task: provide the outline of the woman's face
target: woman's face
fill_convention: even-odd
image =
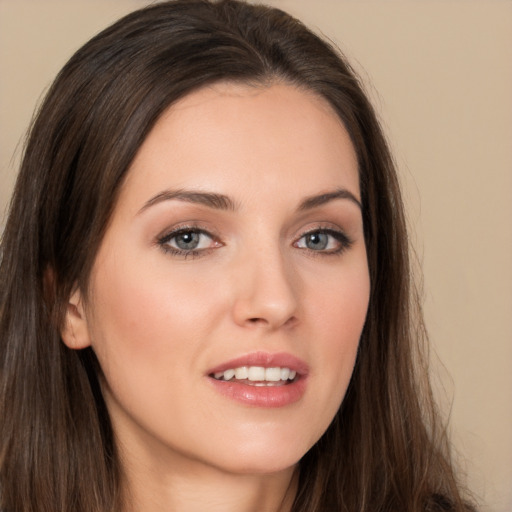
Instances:
[[[368,303],[370,287],[364,238],[356,157],[347,132],[325,100],[289,85],[254,87],[222,83],[190,94],[169,109],[148,136],[133,162],[93,267],[88,298],[81,300],[78,292],[72,298],[76,303],[73,336],[63,335],[68,344],[77,348],[92,345],[104,374],[103,390],[120,447],[143,464],[190,464],[240,473],[269,473],[292,467],[326,430],[341,403],[351,376]]]

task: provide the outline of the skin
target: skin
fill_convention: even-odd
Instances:
[[[85,298],[78,289],[70,298],[62,340],[74,350],[92,345],[103,371],[103,390],[120,448],[128,499],[135,511],[289,511],[295,494],[298,461],[326,430],[343,399],[351,376],[368,305],[370,287],[362,220],[356,156],[347,132],[329,104],[313,94],[282,83],[264,87],[222,83],[187,95],[165,113],[142,145],[128,174],[90,276],[90,294]],[[282,407],[254,407],[219,394],[207,372],[216,365],[254,351],[289,353],[308,364],[307,386],[299,400]],[[170,195],[179,189],[227,195],[230,207],[219,208]],[[177,252],[177,240],[170,233],[179,228],[204,230],[197,252]],[[343,234],[339,239],[328,233],[326,247],[308,246],[306,233],[321,229]],[[306,198],[345,190],[339,197],[300,209]]]

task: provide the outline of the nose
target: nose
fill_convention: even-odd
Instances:
[[[233,307],[234,322],[243,327],[254,327],[258,326],[271,330],[275,330],[281,327],[294,325],[298,320],[298,279],[290,266],[286,264],[278,250],[272,254],[248,255],[236,273],[235,296]]]

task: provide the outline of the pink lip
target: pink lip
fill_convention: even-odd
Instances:
[[[286,353],[278,353],[274,354],[262,352],[255,352],[224,362],[208,371],[209,382],[217,392],[226,397],[245,405],[266,408],[272,408],[283,407],[295,403],[304,395],[307,385],[308,365],[296,357]],[[213,373],[224,371],[231,368],[236,368],[242,366],[286,367],[297,372],[297,376],[294,381],[284,385],[268,386],[256,386],[247,384],[243,382],[218,380],[211,377]]]

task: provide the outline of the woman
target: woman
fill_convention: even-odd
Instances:
[[[213,510],[302,511],[465,511],[432,401],[420,349],[424,336],[418,301],[410,280],[405,223],[398,184],[389,151],[372,109],[350,67],[334,50],[282,11],[231,1],[181,1],[158,4],[131,14],[94,38],[74,55],[56,79],[32,127],[2,243],[1,284],[1,507],[7,511]]]

